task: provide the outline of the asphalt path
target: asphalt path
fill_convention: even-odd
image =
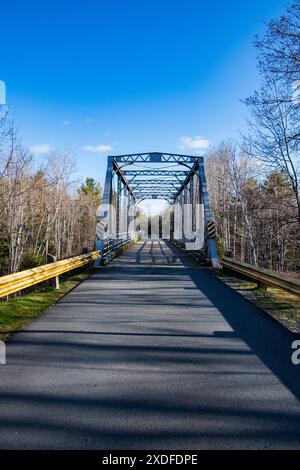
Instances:
[[[291,363],[291,343],[295,338],[263,312],[220,281],[209,269],[198,265],[180,250],[162,240],[140,242],[78,286],[27,328],[10,339],[7,344],[7,365],[0,367],[0,449],[249,449],[300,448],[300,367]]]

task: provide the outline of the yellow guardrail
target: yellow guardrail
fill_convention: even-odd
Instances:
[[[0,298],[47,280],[53,278],[71,270],[81,267],[102,256],[98,251],[95,251],[90,253],[73,257],[37,267],[1,277],[0,278]]]
[[[300,295],[300,281],[292,279],[288,276],[270,271],[269,270],[246,263],[234,260],[228,257],[222,257],[221,262],[223,267],[231,271],[236,272],[254,280],[259,284],[267,286],[268,285],[280,288],[286,291],[290,292],[294,294]]]

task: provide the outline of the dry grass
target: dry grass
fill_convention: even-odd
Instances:
[[[274,287],[270,287],[266,290],[258,289],[255,283],[222,273],[217,276],[229,286],[237,291],[246,298],[253,303],[264,310],[291,331],[298,333],[300,332],[300,296],[295,295]]]

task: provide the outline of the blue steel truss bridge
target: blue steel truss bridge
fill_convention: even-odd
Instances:
[[[107,169],[102,203],[97,231],[97,248],[104,256],[115,251],[117,247],[127,243],[136,236],[138,228],[136,221],[136,208],[142,201],[150,199],[162,199],[168,202],[170,206],[168,214],[168,226],[162,235],[181,244],[185,248],[190,248],[211,259],[213,266],[218,267],[218,263],[215,236],[208,194],[203,157],[187,155],[153,152],[113,156],[108,157]]]

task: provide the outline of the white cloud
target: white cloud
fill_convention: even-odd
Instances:
[[[107,144],[103,144],[95,146],[91,145],[87,145],[82,147],[81,150],[92,153],[104,153],[109,151],[112,150],[112,146]]]
[[[210,143],[208,140],[200,136],[190,137],[192,136],[183,136],[185,137],[181,137],[179,142],[180,148],[185,149],[203,150],[209,147]]]
[[[87,123],[95,122],[94,121],[94,119],[90,118],[86,118],[83,120]]]
[[[51,146],[48,144],[40,144],[38,145],[33,146],[28,150],[33,154],[38,155],[42,154],[46,154],[50,153],[51,149]]]
[[[69,126],[71,123],[71,121],[69,120],[65,120],[60,123],[64,126]]]

